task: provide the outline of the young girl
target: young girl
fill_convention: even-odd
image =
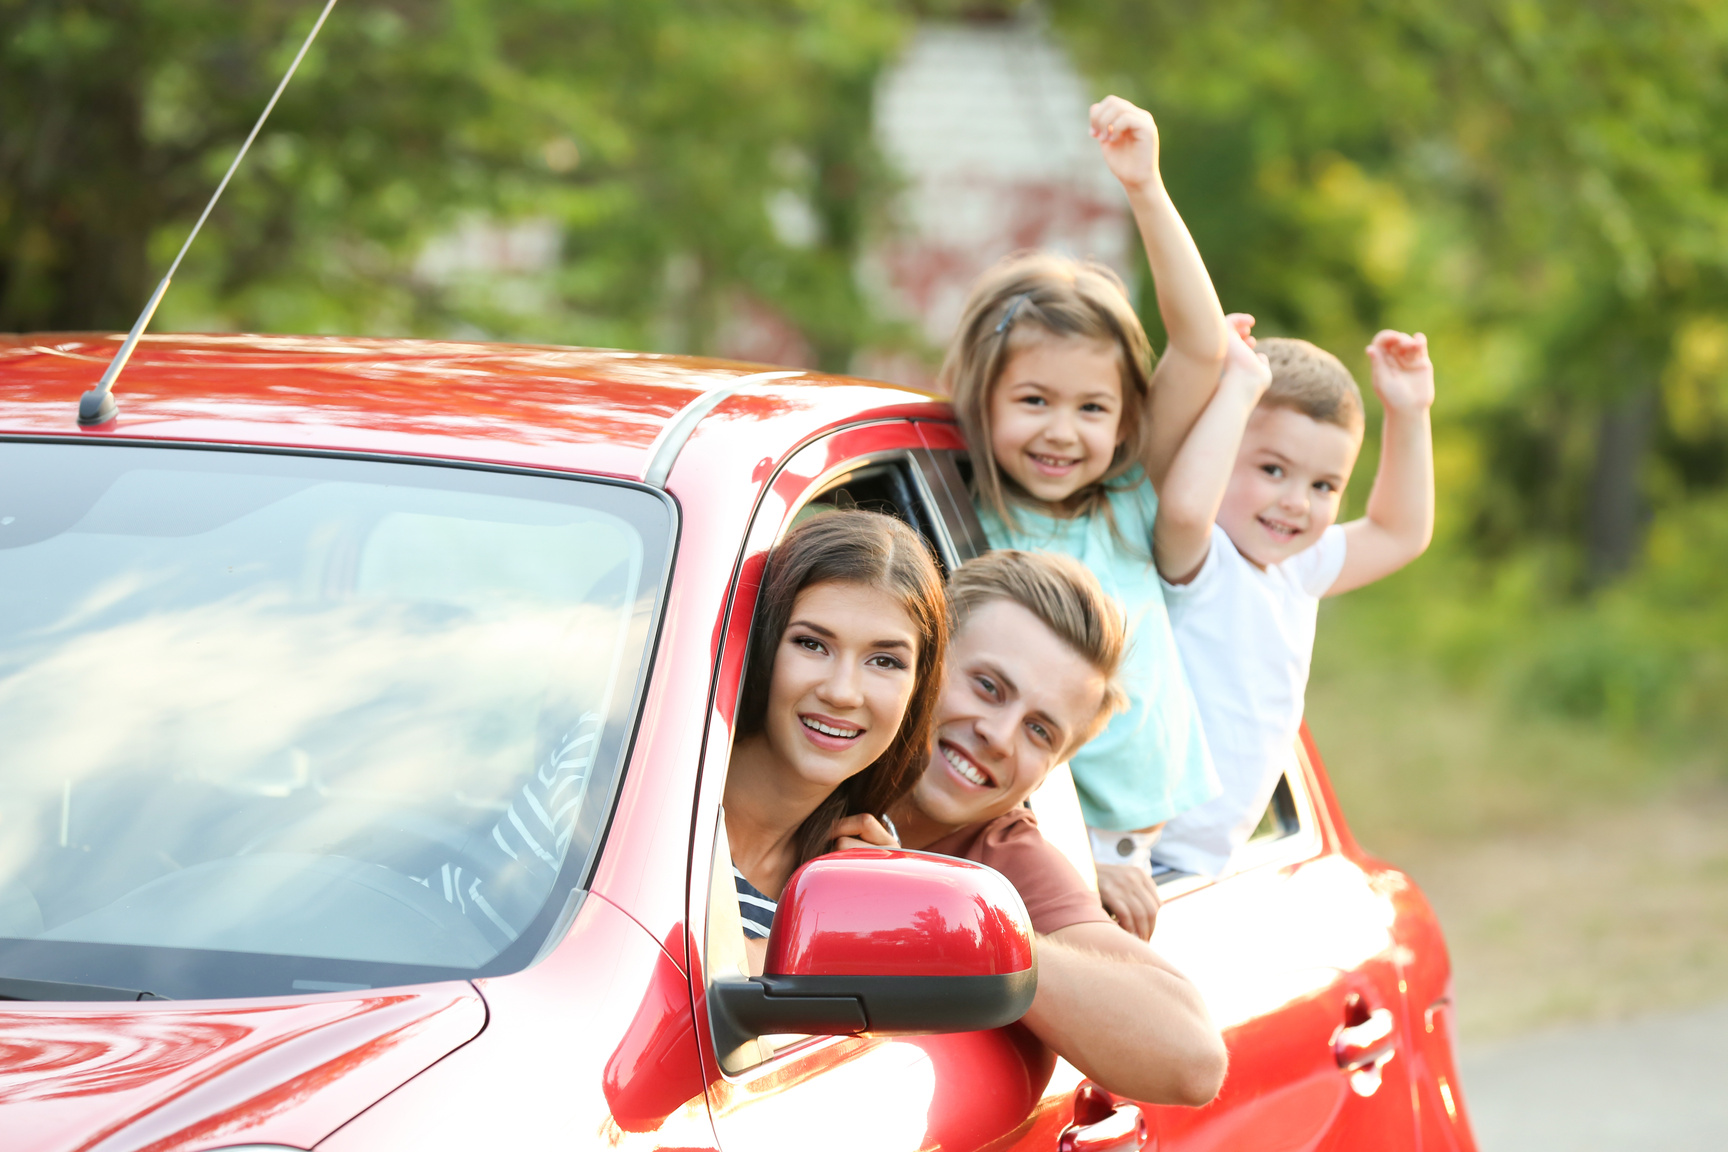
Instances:
[[[772,550],[768,560],[723,797],[724,819],[752,970],[758,973],[776,902],[796,867],[833,846],[895,845],[893,837],[877,818],[913,786],[929,754],[947,636],[947,607],[942,579],[922,539],[903,522],[866,510],[825,513],[797,528]]]
[[[1149,936],[1157,898],[1145,861],[1159,825],[1218,792],[1193,697],[1182,674],[1154,561],[1161,529],[1157,493],[1178,448],[1215,391],[1225,357],[1228,326],[1201,258],[1160,181],[1156,127],[1148,113],[1115,96],[1091,108],[1091,129],[1109,166],[1126,190],[1147,251],[1169,344],[1152,373],[1150,344],[1116,275],[1101,266],[1041,253],[1010,257],[976,284],[941,375],[973,450],[975,501],[993,547],[1065,552],[1083,561],[1125,609],[1131,640],[1123,675],[1131,705],[1071,761],[1072,772],[1099,863],[1100,895],[1124,926]]]

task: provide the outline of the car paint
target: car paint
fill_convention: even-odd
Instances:
[[[145,1066],[160,1054],[165,1097],[178,1074],[197,1081],[169,1125],[109,1067],[99,1036],[51,1068],[12,1048],[0,1057],[0,1130],[40,1132],[22,1147],[207,1149],[243,1141],[336,1150],[497,1146],[746,1149],[792,1147],[1052,1149],[1143,1118],[1159,1148],[1473,1149],[1452,1058],[1448,959],[1434,914],[1406,876],[1364,854],[1351,838],[1311,742],[1304,771],[1320,836],[1310,856],[1202,887],[1168,902],[1156,942],[1200,983],[1225,1026],[1233,1067],[1220,1098],[1202,1110],[1140,1105],[1107,1096],[1018,1027],[942,1036],[832,1038],[805,1043],[740,1076],[720,1072],[706,1022],[702,953],[708,863],[761,558],[797,507],[839,468],[873,453],[964,448],[946,404],[906,390],[810,374],[747,385],[696,426],[666,480],[681,509],[680,537],[653,669],[604,848],[567,933],[536,966],[472,983],[484,1005],[456,998],[429,1019],[464,1020],[483,1007],[484,1026],[406,1026],[394,1046],[364,1038],[319,1064],[312,1057],[343,1048],[316,1038],[321,1011],[381,1020],[382,1005],[452,994],[440,987],[192,1005],[8,1006],[9,1017],[134,1037]],[[195,443],[374,454],[641,479],[667,421],[704,391],[758,370],[756,366],[641,354],[524,346],[290,337],[146,337],[117,388],[119,419],[90,430],[75,426],[76,396],[100,374],[117,336],[0,337],[0,436]],[[1397,1049],[1373,1095],[1355,1094],[1331,1050],[1351,991],[1394,1013]],[[259,1056],[222,1045],[170,1074],[178,1034],[251,1008]],[[83,1084],[82,1107],[41,1130],[13,1127],[64,1083]],[[313,1091],[307,1068],[340,1068]]]

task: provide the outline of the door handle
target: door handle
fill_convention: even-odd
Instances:
[[[1360,995],[1352,993],[1345,1002],[1346,1018],[1334,1034],[1332,1044],[1336,1062],[1340,1069],[1349,1074],[1351,1086],[1359,1095],[1370,1096],[1380,1087],[1383,1066],[1396,1054],[1395,1024],[1391,1012],[1383,1008],[1370,1010]]]
[[[1147,1147],[1148,1131],[1146,1122],[1139,1108],[1132,1104],[1123,1104],[1113,1109],[1109,1115],[1096,1123],[1071,1125],[1061,1133],[1058,1146],[1060,1152],[1140,1152]]]

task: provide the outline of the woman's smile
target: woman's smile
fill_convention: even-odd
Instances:
[[[835,750],[847,748],[863,734],[864,729],[827,716],[801,713],[799,718],[805,729],[809,739],[820,747]]]

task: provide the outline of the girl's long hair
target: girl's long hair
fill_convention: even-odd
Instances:
[[[949,626],[944,582],[921,535],[899,520],[876,512],[849,510],[824,513],[794,529],[768,556],[741,694],[736,730],[738,738],[756,734],[764,729],[775,660],[799,594],[808,587],[830,582],[852,583],[886,592],[899,603],[917,629],[914,690],[893,742],[877,760],[841,784],[799,827],[796,839],[799,864],[830,849],[832,824],[843,817],[859,813],[880,814],[912,789],[926,761],[933,738]]]
[[[1041,252],[1026,252],[1009,255],[975,283],[939,376],[939,386],[948,393],[971,451],[976,495],[1008,525],[1015,523],[1010,503],[1034,503],[1033,498],[1000,470],[991,452],[990,401],[995,384],[1013,353],[1051,337],[1071,337],[1110,343],[1118,348],[1122,391],[1121,427],[1125,435],[1103,477],[1071,498],[1069,512],[1083,514],[1103,505],[1109,483],[1131,470],[1141,458],[1148,431],[1152,355],[1150,343],[1119,277],[1105,265]]]

